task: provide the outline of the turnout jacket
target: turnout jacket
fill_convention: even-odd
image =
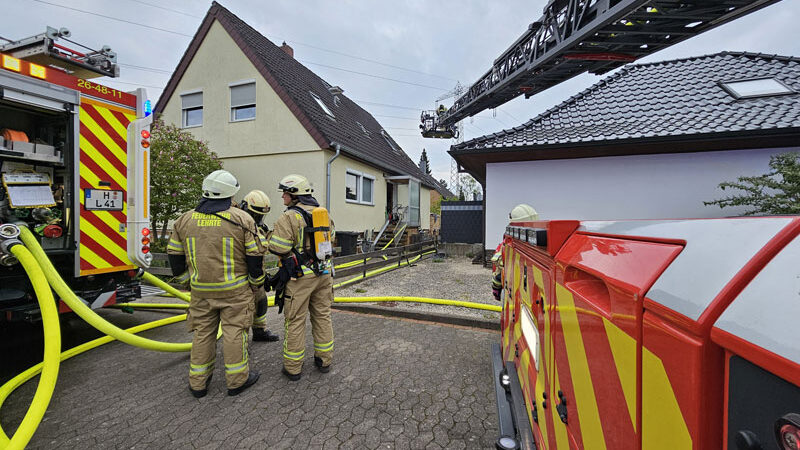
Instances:
[[[175,221],[167,250],[169,255],[184,255],[185,269],[176,276],[179,282],[189,282],[192,291],[208,298],[222,298],[230,296],[234,290],[262,284],[265,278],[263,270],[263,258],[257,242],[260,238],[253,220],[246,212],[231,206],[227,210],[211,214],[198,212],[194,210],[186,212]],[[171,256],[169,260],[179,262],[181,258]],[[176,271],[176,264],[172,264],[174,274]]]
[[[295,210],[290,206],[279,218],[276,222],[273,228],[272,233],[268,240],[270,252],[282,257],[286,256],[295,248],[299,252],[307,251],[312,254],[315,250],[311,248],[311,239],[304,230],[307,225],[301,213]],[[296,205],[311,214],[315,206],[296,203]],[[320,265],[325,273],[329,273],[328,266],[330,261]],[[311,269],[303,264],[303,270],[304,274],[313,273]],[[331,239],[333,239],[333,222],[331,218]]]

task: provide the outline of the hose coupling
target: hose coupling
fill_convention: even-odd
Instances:
[[[3,239],[0,243],[0,253],[5,254],[11,254],[10,250],[13,246],[18,245],[23,245],[22,241],[13,237],[12,239]]]
[[[0,226],[0,240],[15,239],[20,236],[20,229],[17,225],[10,223],[5,223]]]

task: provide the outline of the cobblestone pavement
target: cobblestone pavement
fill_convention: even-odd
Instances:
[[[472,264],[470,258],[462,257],[435,259],[428,256],[411,267],[397,269],[356,284],[336,289],[336,297],[356,296],[412,296],[456,300],[501,305],[492,297],[491,286],[491,270],[479,265]],[[478,318],[498,321],[499,326],[500,313],[489,311],[448,306],[398,302],[394,304],[381,302],[375,304],[383,306],[394,306],[401,309],[426,312],[432,312]]]
[[[489,345],[499,339],[498,333],[429,323],[334,311],[333,316],[336,341],[333,370],[321,375],[307,356],[301,381],[292,383],[281,375],[281,343],[251,343],[251,368],[261,372],[260,382],[237,397],[227,397],[221,356],[207,397],[195,400],[187,390],[188,355],[148,352],[115,341],[62,363],[54,398],[29,448],[286,448],[355,449],[492,448],[497,434]],[[34,379],[13,392],[0,411],[0,422],[10,436],[21,421],[32,399],[38,379]],[[191,339],[183,322],[142,333],[148,338],[177,342]],[[122,320],[126,326],[164,317],[160,312],[137,312],[132,316],[116,311],[102,312],[113,321]],[[272,308],[269,313],[269,327],[283,335],[280,318]],[[313,355],[312,339],[308,333],[306,355]]]

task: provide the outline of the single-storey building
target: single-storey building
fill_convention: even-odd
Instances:
[[[630,65],[518,127],[473,139],[451,147],[450,155],[483,185],[485,192],[485,246],[492,249],[502,235],[511,207],[524,202],[534,206],[542,219],[570,219],[591,220],[718,217],[742,214],[745,209],[707,206],[703,203],[732,194],[717,187],[722,182],[769,172],[770,155],[800,150],[800,58],[737,52],[722,53],[653,63]]]
[[[284,209],[277,189],[278,181],[287,174],[298,173],[310,178],[316,198],[329,209],[339,231],[380,230],[386,221],[388,211],[401,210],[410,230],[430,229],[430,189],[443,189],[436,180],[419,169],[375,118],[343,94],[343,89],[328,83],[295,59],[292,48],[285,44],[279,47],[217,2],[213,3],[171,77],[155,109],[165,121],[186,128],[197,138],[208,142],[211,149],[218,154],[225,168],[237,176],[242,186],[240,196],[252,189],[262,189],[272,198],[273,208],[266,221],[273,223]]]

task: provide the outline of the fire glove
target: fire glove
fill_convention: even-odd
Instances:
[[[283,266],[281,268],[273,277],[269,278],[268,283],[272,286],[275,291],[275,303],[278,307],[278,314],[282,313],[283,309],[286,285],[290,278],[288,273]]]

